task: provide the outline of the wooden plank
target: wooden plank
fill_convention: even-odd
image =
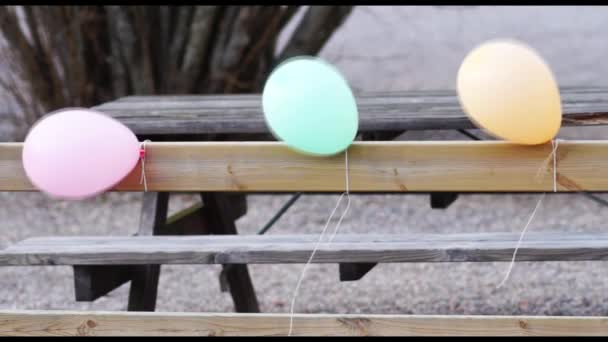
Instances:
[[[122,102],[148,102],[152,101],[161,102],[170,99],[177,101],[189,101],[197,99],[231,100],[235,101],[239,99],[255,99],[260,97],[260,94],[245,93],[237,94],[181,94],[159,95],[130,95],[115,100],[107,103]],[[356,98],[367,97],[416,97],[449,96],[456,96],[455,90],[451,89],[437,89],[433,90],[420,90],[392,91],[388,92],[384,91],[366,91],[355,94]],[[578,95],[576,94],[595,96],[608,92],[608,88],[604,87],[591,87],[569,86],[561,86],[560,92],[564,98],[569,94]]]
[[[459,192],[551,192],[553,188],[553,173],[551,159],[552,144],[536,146],[522,146],[499,141],[393,141],[389,142],[355,142],[349,149],[350,191],[355,192],[431,192],[436,191]],[[146,168],[149,191],[296,192],[340,192],[344,190],[344,154],[328,157],[315,157],[296,153],[280,142],[154,142],[147,145],[148,155]],[[559,192],[596,191],[608,191],[608,178],[600,170],[608,169],[608,141],[564,141],[559,143],[557,180]],[[2,143],[0,147],[0,191],[18,191],[34,189],[24,173],[21,162],[22,143]],[[113,190],[126,191],[143,191],[143,185],[139,182],[141,170],[139,165]]]
[[[283,336],[288,334],[290,317],[285,314],[241,314],[219,313],[155,313],[48,311],[0,311],[0,335],[5,336]],[[292,335],[297,336],[604,336],[608,334],[608,317],[556,316],[499,316],[393,315],[295,314],[294,319],[294,327]]]
[[[100,105],[94,108],[115,117],[139,134],[167,134],[171,135],[192,134],[268,133],[268,129],[264,121],[260,94],[246,94],[244,95],[189,95],[133,96]],[[356,95],[360,118],[359,128],[360,132],[388,131],[399,130],[452,129],[474,128],[473,124],[462,111],[454,90],[440,90],[438,91],[420,91],[360,94]],[[562,88],[563,125],[570,126],[604,125],[608,123],[608,89],[604,88]]]
[[[316,243],[317,235],[293,235],[277,236],[239,235],[235,236],[185,236],[97,237],[38,238],[25,240],[0,251],[0,266],[39,265],[93,265],[168,264],[252,264],[303,263],[307,261]],[[321,244],[313,260],[314,263],[387,263],[410,262],[478,262],[511,261],[513,251],[519,237],[519,233],[479,233],[475,234],[440,234],[376,235],[372,234],[352,235],[338,235],[331,244]],[[608,260],[608,234],[531,233],[527,234],[518,252],[517,261],[563,261]]]

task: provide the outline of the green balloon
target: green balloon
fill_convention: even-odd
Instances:
[[[282,140],[290,147],[303,153],[321,156],[333,155],[344,151],[354,141],[358,128],[358,112],[355,98],[345,78],[330,64],[318,58],[312,57],[295,57],[287,60],[279,65],[270,75],[264,87],[262,98],[263,109],[267,125],[277,140]]]

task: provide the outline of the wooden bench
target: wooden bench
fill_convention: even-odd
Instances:
[[[266,236],[242,235],[238,236],[195,236],[99,237],[51,237],[26,239],[0,252],[0,266],[99,265],[193,264],[273,264],[306,263],[319,237],[312,235],[272,235]],[[375,234],[337,235],[331,244],[322,244],[315,254],[313,263],[360,263],[449,262],[483,262],[510,261],[520,234],[508,233],[478,233],[474,234],[441,234],[379,235]],[[608,234],[529,233],[518,251],[517,261],[575,261],[608,259]]]
[[[257,303],[245,264],[254,263],[304,263],[309,256],[317,236],[243,235],[217,236],[200,234],[236,234],[234,220],[246,212],[243,193],[275,193],[298,192],[331,193],[344,191],[344,155],[327,158],[302,157],[276,142],[232,142],[238,138],[268,140],[266,129],[260,126],[259,97],[242,95],[234,98],[226,96],[130,97],[97,108],[118,117],[143,137],[150,137],[146,170],[149,192],[145,194],[138,235],[122,237],[46,237],[27,239],[0,251],[0,266],[40,265],[74,265],[77,299],[93,300],[131,279],[129,311],[154,310],[160,264],[229,264],[227,279],[238,311],[257,312]],[[546,170],[543,179],[536,178],[539,167],[550,154],[552,145],[527,147],[498,142],[441,141],[427,142],[376,142],[355,142],[349,150],[350,189],[356,193],[429,193],[441,195],[468,192],[552,192],[552,168]],[[33,312],[0,312],[0,333],[11,334],[34,332],[49,334],[150,334],[162,332],[181,334],[285,334],[289,329],[286,315],[216,314],[177,314]],[[338,235],[332,244],[323,244],[312,262],[319,263],[340,263],[343,279],[358,279],[377,262],[417,262],[510,261],[518,236],[513,234],[486,233],[482,234],[366,235]],[[511,334],[558,333],[607,334],[605,318],[570,318],[564,320],[548,317],[488,317],[297,315],[294,334]],[[452,93],[423,93],[368,95],[359,97],[363,138],[387,140],[406,130],[424,128],[422,121],[436,123],[426,128],[464,129],[472,126],[458,110]],[[600,174],[608,162],[608,141],[566,141],[560,143],[558,154],[558,192],[608,191],[608,178]],[[518,261],[580,260],[604,260],[608,254],[608,235],[594,234],[529,233],[518,252]],[[574,90],[564,91],[564,125],[590,125],[607,123],[608,107],[602,100],[603,89]],[[0,191],[34,191],[21,168],[21,143],[0,143]],[[167,220],[167,205],[170,192],[200,192],[203,203]],[[113,190],[118,191],[142,191],[139,167]],[[206,140],[219,139],[229,141],[179,142],[193,136]],[[204,120],[217,112],[225,112],[233,117]],[[371,113],[377,106],[377,117],[390,112],[376,121]],[[172,137],[180,138],[173,142],[161,142]],[[229,104],[239,108],[235,115]]]

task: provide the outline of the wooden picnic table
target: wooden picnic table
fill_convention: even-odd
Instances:
[[[150,139],[154,141],[223,140],[273,140],[264,121],[260,94],[255,94],[237,95],[174,95],[130,96],[92,107],[116,118],[133,130],[140,139]],[[458,130],[467,135],[465,129],[476,128],[462,111],[454,90],[357,94],[356,98],[359,111],[359,130],[362,140],[391,140],[408,130]],[[195,206],[167,220],[166,216],[169,193],[145,193],[138,235],[174,235],[237,234],[235,220],[246,213],[247,208],[245,194],[210,192],[201,193],[202,205]],[[77,300],[93,300],[107,293],[127,281],[132,280],[129,302],[129,310],[154,310],[160,265],[149,265],[142,267],[81,265],[74,267],[75,272]],[[561,88],[564,126],[608,125],[608,88]],[[258,312],[259,308],[246,264],[225,265],[221,277],[222,289],[231,291],[237,312]],[[358,280],[376,264],[370,262],[350,263],[340,263],[340,280]],[[458,197],[454,192],[431,193],[431,208],[445,208]]]
[[[246,194],[262,191],[343,191],[336,180],[343,178],[344,166],[341,157],[321,159],[299,155],[281,144],[253,141],[273,140],[264,123],[260,95],[127,96],[95,107],[125,123],[142,139],[150,138],[149,181],[144,197],[137,236],[34,237],[15,243],[0,251],[0,266],[73,266],[76,301],[92,301],[131,281],[128,311],[154,311],[161,264],[220,264],[223,268],[220,277],[222,291],[230,291],[238,314],[176,314],[73,312],[0,312],[0,335],[36,333],[51,334],[181,333],[186,334],[284,334],[290,317],[286,315],[241,314],[260,311],[247,264],[306,263],[317,243],[318,235],[261,235],[269,225],[256,234],[237,236],[235,220],[247,213]],[[457,191],[507,192],[512,191],[551,192],[608,191],[608,179],[599,173],[608,159],[608,141],[565,141],[554,155],[556,184],[548,177],[538,182],[538,165],[551,151],[551,144],[533,147],[497,142],[356,142],[349,150],[352,192],[385,191],[404,194],[431,191],[432,208],[445,208],[456,199]],[[400,262],[510,262],[520,235],[512,233],[448,233],[436,234],[339,234],[332,243],[321,247],[312,263],[339,263],[340,281],[359,280],[378,263]],[[606,317],[453,316],[369,315],[358,317],[347,315],[296,315],[298,334],[318,332],[360,334],[486,334],[606,334]],[[474,127],[461,110],[454,91],[415,91],[394,93],[358,94],[361,140],[391,140],[408,130],[457,130],[473,139],[478,138],[466,130]],[[608,260],[608,233],[568,233],[531,232],[518,250],[517,261],[557,261]],[[608,88],[562,88],[563,126],[607,125],[608,121]],[[0,191],[35,191],[22,169],[22,143],[7,143],[0,145]],[[201,202],[167,218],[170,191],[200,192]],[[112,191],[145,191],[139,181],[140,165]],[[219,143],[183,143],[187,141],[232,140]],[[325,182],[315,181],[322,168]],[[183,141],[158,145],[155,141]]]

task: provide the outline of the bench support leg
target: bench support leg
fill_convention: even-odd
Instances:
[[[458,193],[443,192],[430,193],[430,204],[432,209],[445,209],[449,207],[458,197]]]
[[[73,265],[75,286],[75,295],[76,301],[94,301],[99,298],[104,296],[125,283],[131,280],[131,266],[117,266],[107,265],[93,266]]]
[[[234,221],[246,211],[246,199],[244,195],[238,194],[214,193],[201,193],[201,197],[203,202],[203,212],[211,234],[238,234]],[[260,312],[259,305],[251,279],[249,274],[247,265],[224,265],[220,279],[223,288],[229,290],[233,299],[236,312],[246,312],[251,313]]]
[[[156,303],[158,286],[158,282],[160,274],[160,265],[146,265],[142,266],[137,266],[134,270],[132,277],[128,305],[128,311],[154,311]]]
[[[99,265],[92,266],[88,265],[73,265],[75,285],[75,293],[76,301],[94,301],[126,283],[131,281],[132,270],[133,266]],[[168,218],[166,224],[161,234],[174,235],[187,235],[208,234],[208,228],[203,220],[202,207],[202,202],[181,211]]]
[[[340,281],[354,281],[359,280],[370,271],[378,264],[374,263],[339,263],[339,269]]]
[[[154,311],[156,303],[159,276],[160,274],[160,265],[143,265],[132,267],[132,276],[128,306],[128,311]],[[139,231],[137,235],[161,235],[167,218],[167,211],[168,207],[169,193],[160,192],[158,193],[144,193],[144,198],[141,215]]]

